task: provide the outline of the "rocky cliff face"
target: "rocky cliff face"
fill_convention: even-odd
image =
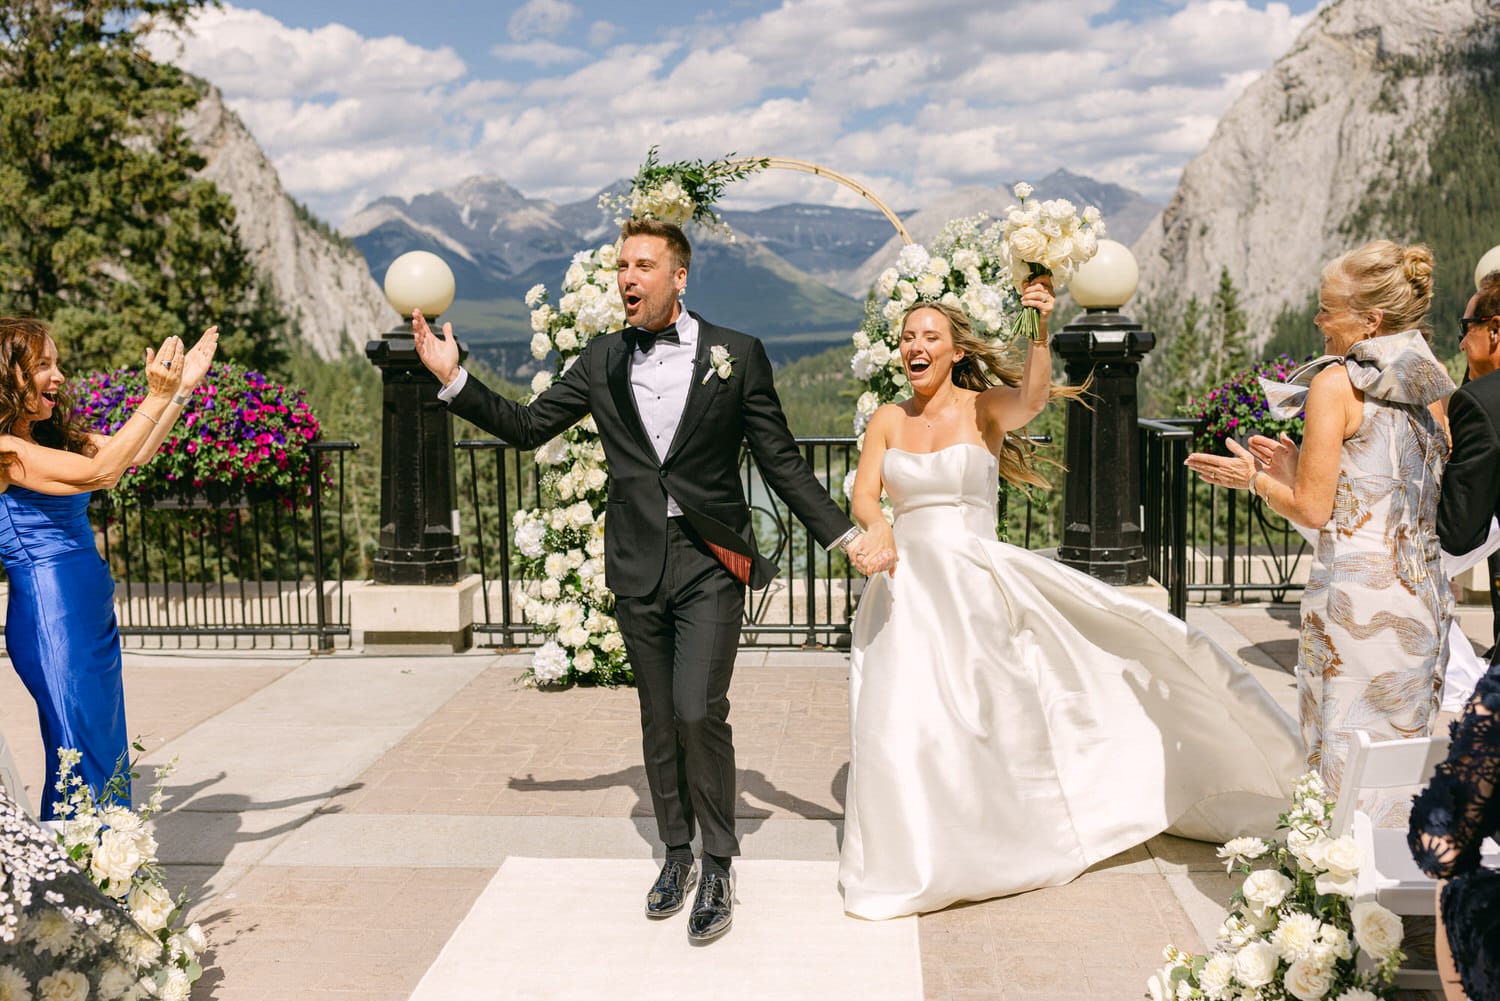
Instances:
[[[241,238],[259,270],[268,277],[272,293],[292,323],[291,333],[309,343],[318,355],[328,360],[339,355],[344,344],[360,349],[368,338],[388,329],[401,319],[386,301],[360,252],[299,209],[285,193],[277,173],[239,118],[224,106],[220,91],[211,86],[182,125],[208,163],[201,174],[229,196],[235,208]]]
[[[1467,85],[1463,56],[1475,39],[1493,35],[1500,22],[1500,0],[1341,0],[1318,13],[1287,54],[1243,93],[1219,124],[1207,148],[1187,166],[1171,202],[1133,245],[1142,271],[1141,297],[1182,302],[1191,294],[1207,301],[1224,266],[1239,288],[1257,343],[1264,343],[1272,320],[1285,307],[1302,308],[1316,291],[1323,263],[1370,237],[1409,238],[1372,209],[1381,199],[1372,197],[1428,177],[1430,144],[1456,92]]]

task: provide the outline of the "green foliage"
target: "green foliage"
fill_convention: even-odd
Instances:
[[[1218,285],[1206,306],[1194,295],[1180,305],[1170,297],[1143,302],[1138,309],[1140,323],[1157,335],[1157,347],[1143,365],[1141,381],[1143,403],[1142,416],[1175,414],[1190,397],[1203,393],[1249,363],[1251,355],[1246,316],[1239,303],[1239,294],[1226,268],[1221,268]]]
[[[1323,350],[1323,336],[1312,320],[1320,308],[1317,292],[1313,292],[1301,307],[1284,306],[1272,323],[1272,334],[1262,353],[1269,358],[1284,354],[1295,358],[1321,354]]]
[[[0,312],[28,314],[50,319],[64,358],[75,368],[105,370],[140,362],[144,348],[173,333],[191,341],[213,323],[221,327],[220,355],[263,370],[274,369],[284,357],[279,340],[284,323],[260,284],[236,230],[232,205],[213,185],[193,176],[204,164],[178,123],[199,98],[199,85],[173,66],[153,61],[139,42],[151,25],[183,25],[208,0],[56,0],[0,4],[0,270]]]
[[[1413,122],[1407,137],[1393,146],[1390,182],[1374,186],[1341,230],[1354,242],[1380,237],[1429,245],[1436,256],[1437,270],[1430,320],[1434,329],[1434,349],[1439,358],[1451,358],[1457,351],[1458,332],[1455,320],[1473,293],[1473,268],[1484,252],[1500,242],[1500,161],[1494,154],[1500,147],[1500,25],[1493,22],[1477,34],[1467,50],[1442,60],[1426,57],[1395,60],[1386,69],[1393,78],[1438,72],[1454,80],[1452,99],[1442,117]],[[1428,151],[1425,164],[1418,158],[1421,150]]]
[[[861,388],[850,372],[849,361],[851,350],[846,344],[841,343],[833,348],[798,360],[777,371],[775,381],[791,431],[798,436],[851,435],[855,400]]]

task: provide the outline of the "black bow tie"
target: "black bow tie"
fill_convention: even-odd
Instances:
[[[643,353],[649,353],[655,344],[663,342],[677,344],[681,343],[680,335],[675,323],[660,331],[651,331],[640,327],[630,328],[627,332],[626,336],[633,350],[638,350]]]

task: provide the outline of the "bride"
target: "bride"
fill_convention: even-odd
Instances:
[[[1054,396],[1081,392],[1051,385],[1045,323],[1054,303],[1048,278],[1029,283],[1021,301],[1041,312],[1041,339],[1029,344],[1023,374],[1005,366],[997,349],[972,334],[964,312],[937,302],[919,302],[904,317],[899,350],[914,396],[876,411],[868,427],[853,486],[853,514],[868,533],[864,551],[894,553],[891,570],[871,577],[854,624],[850,679],[851,761],[840,869],[846,912],[875,920],[1067,882],[1091,865],[1167,831],[1209,841],[1271,832],[1303,764],[1296,724],[1235,659],[1183,622],[1070,568],[995,539],[998,481],[1044,484],[1018,431]],[[882,490],[895,506],[895,526],[888,525],[880,508]]]

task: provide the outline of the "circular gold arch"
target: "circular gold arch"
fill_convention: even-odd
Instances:
[[[846,175],[810,161],[781,157],[739,158],[730,162],[736,165],[763,165],[767,168],[786,169],[828,178],[858,194],[877,208],[893,226],[905,244],[910,244],[914,241],[898,216],[870,190]]]

